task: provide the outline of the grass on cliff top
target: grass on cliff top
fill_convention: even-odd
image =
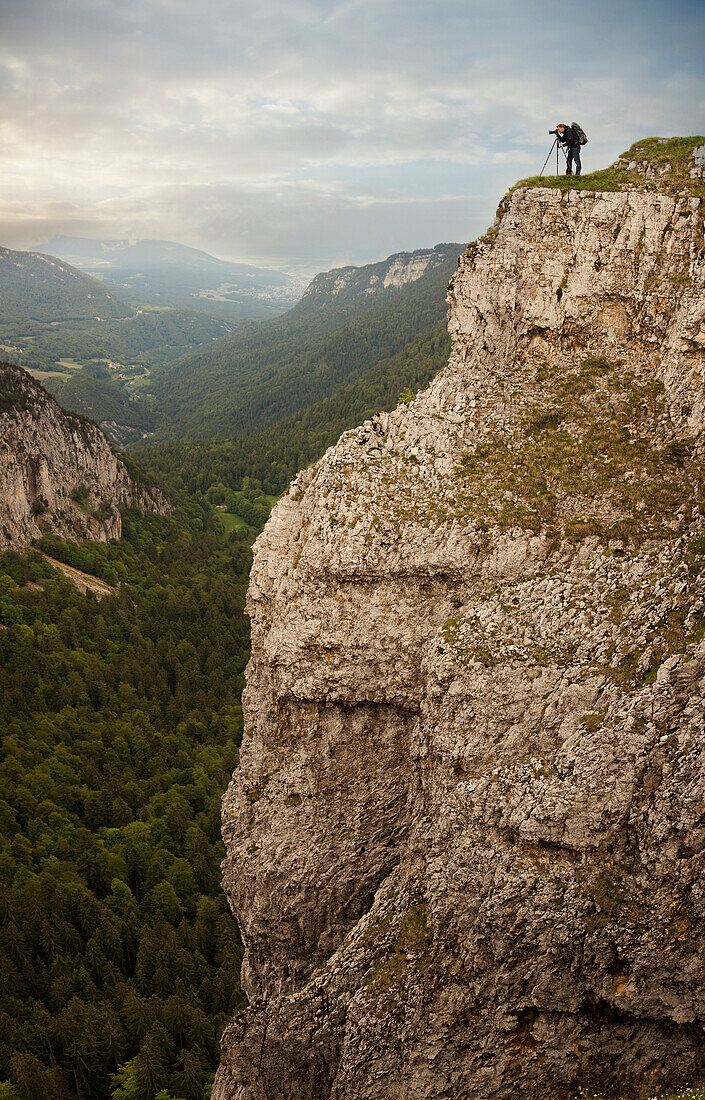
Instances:
[[[697,197],[705,199],[705,182],[701,179],[691,179],[689,173],[694,164],[692,159],[693,149],[705,143],[705,136],[662,138],[653,137],[647,138],[635,143],[608,168],[577,176],[549,175],[530,177],[519,181],[512,189],[511,193],[520,187],[535,187],[556,188],[560,190],[613,191],[632,189],[651,189],[666,192],[687,190]],[[643,170],[646,165],[657,170],[655,175],[647,177]],[[637,161],[637,167],[629,169],[628,164]],[[659,174],[666,166],[670,166],[668,173]],[[589,158],[589,151],[583,156]]]

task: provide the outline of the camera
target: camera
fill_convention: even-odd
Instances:
[[[557,130],[553,129],[555,130],[550,130],[548,131],[549,135],[553,135],[558,136],[558,134]]]

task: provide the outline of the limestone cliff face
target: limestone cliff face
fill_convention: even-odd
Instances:
[[[387,288],[400,288],[419,279],[433,269],[453,261],[457,252],[457,246],[450,244],[440,244],[435,247],[395,254],[382,261],[360,267],[349,266],[318,274],[309,285],[302,296],[302,301],[310,305],[329,302],[337,297],[364,296],[373,295]]]
[[[120,506],[134,504],[150,511],[165,509],[165,503],[158,493],[149,494],[134,483],[125,465],[112,451],[105,437],[95,425],[85,419],[63,411],[32,377],[19,367],[0,363],[0,549],[24,547],[47,530],[68,538],[84,537],[104,541],[120,536]]]
[[[573,1097],[583,1088],[626,1093],[705,1078],[705,546],[703,441],[705,430],[705,258],[700,195],[662,192],[643,186],[609,193],[521,187],[511,196],[494,230],[462,256],[449,292],[452,353],[449,364],[416,400],[347,433],[315,466],[298,475],[256,545],[249,600],[253,631],[242,761],[223,802],[224,885],[247,945],[242,979],[253,1006],[226,1029],[215,1100]]]

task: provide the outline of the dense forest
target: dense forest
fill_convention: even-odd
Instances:
[[[219,400],[227,430],[259,429],[247,437],[164,442],[135,453],[131,468],[159,479],[178,503],[167,518],[125,512],[120,542],[74,544],[46,535],[35,549],[0,557],[0,706],[4,725],[0,773],[0,1100],[206,1100],[217,1063],[219,1038],[226,1020],[245,1003],[239,980],[242,945],[220,886],[220,800],[237,760],[242,728],[240,699],[250,640],[244,609],[252,539],[295,472],[314,461],[348,427],[412,397],[446,363],[450,344],[445,324],[445,286],[454,258],[411,285],[361,298],[355,287],[331,299],[327,289],[268,325],[249,324],[215,347],[204,374],[183,360],[176,372],[189,395],[189,422],[214,431]],[[64,384],[61,401],[123,423],[132,415],[137,433],[151,423],[147,407],[131,402],[104,365],[96,362]],[[49,561],[50,557],[101,578],[113,589],[104,598],[82,594]],[[82,352],[100,352],[90,325],[79,326]],[[166,339],[177,335],[166,312],[159,320]],[[128,335],[141,321],[110,322]],[[213,386],[213,399],[201,400],[202,386]]]
[[[4,736],[0,777],[0,931],[0,1097],[4,1100],[168,1100],[204,1100],[217,1062],[218,1039],[226,1019],[244,1002],[238,981],[242,945],[219,884],[221,795],[237,762],[241,727],[240,695],[248,649],[248,626],[242,611],[250,559],[248,540],[225,536],[210,505],[191,501],[169,518],[125,515],[123,539],[114,544],[68,545],[50,537],[44,550],[115,585],[114,594],[101,600],[81,594],[38,553],[6,553],[0,562],[0,703]]]
[[[268,429],[243,439],[223,439],[156,444],[135,454],[173,488],[204,493],[212,486],[226,487],[232,494],[226,498],[232,511],[240,511],[232,495],[241,492],[244,479],[249,479],[248,488],[255,482],[267,494],[277,495],[284,491],[293,476],[319,457],[345,430],[358,424],[380,411],[393,409],[397,404],[424,388],[448,360],[450,345],[446,324],[442,323],[411,342],[398,354],[384,360],[364,375],[333,395],[284,420],[273,431]]]
[[[355,293],[318,296],[308,294],[288,313],[265,324],[244,325],[229,336],[174,363],[156,375],[152,386],[157,439],[247,436],[331,396],[399,352],[412,341],[439,325],[446,316],[446,285],[457,263],[458,246],[444,246],[443,261],[417,280],[399,288],[383,288],[371,294]]]
[[[278,431],[251,438],[154,447],[137,458],[176,491],[181,504],[169,518],[125,513],[122,539],[115,544],[71,544],[47,535],[36,550],[0,558],[0,693],[4,733],[0,776],[0,933],[3,943],[0,1000],[0,1100],[205,1100],[217,1061],[218,1039],[225,1022],[245,1001],[239,985],[241,942],[219,884],[219,801],[237,760],[242,727],[240,697],[250,637],[243,610],[250,560],[249,543],[292,474],[319,455],[346,427],[412,396],[447,361],[449,339],[442,324],[334,395],[285,422]],[[80,592],[50,565],[45,554],[105,580],[115,592],[99,601]],[[224,534],[214,505],[224,505],[250,527],[247,537]]]

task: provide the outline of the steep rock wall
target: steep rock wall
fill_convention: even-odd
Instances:
[[[124,463],[115,455],[101,431],[91,422],[62,410],[51,396],[23,369],[3,362],[0,366],[0,550],[25,546],[47,530],[69,538],[82,537],[104,541],[119,537],[121,524],[119,507],[135,503],[148,511],[165,510],[165,502],[158,493],[147,493],[133,482]]]
[[[449,295],[453,349],[449,364],[413,402],[345,434],[317,465],[297,477],[256,544],[249,603],[253,632],[242,761],[224,800],[225,887],[247,946],[242,978],[253,1006],[226,1029],[215,1100],[574,1096],[582,1088],[627,1093],[704,1077],[705,644],[704,473],[705,268],[702,210],[698,197],[639,190],[599,193],[536,189],[517,189],[494,230],[462,256]]]
[[[350,266],[321,273],[314,278],[303,294],[302,301],[312,303],[350,294],[371,296],[388,287],[398,288],[416,281],[434,268],[454,260],[453,244],[440,244],[432,248],[420,249],[413,252],[397,253],[379,262],[358,267]]]

